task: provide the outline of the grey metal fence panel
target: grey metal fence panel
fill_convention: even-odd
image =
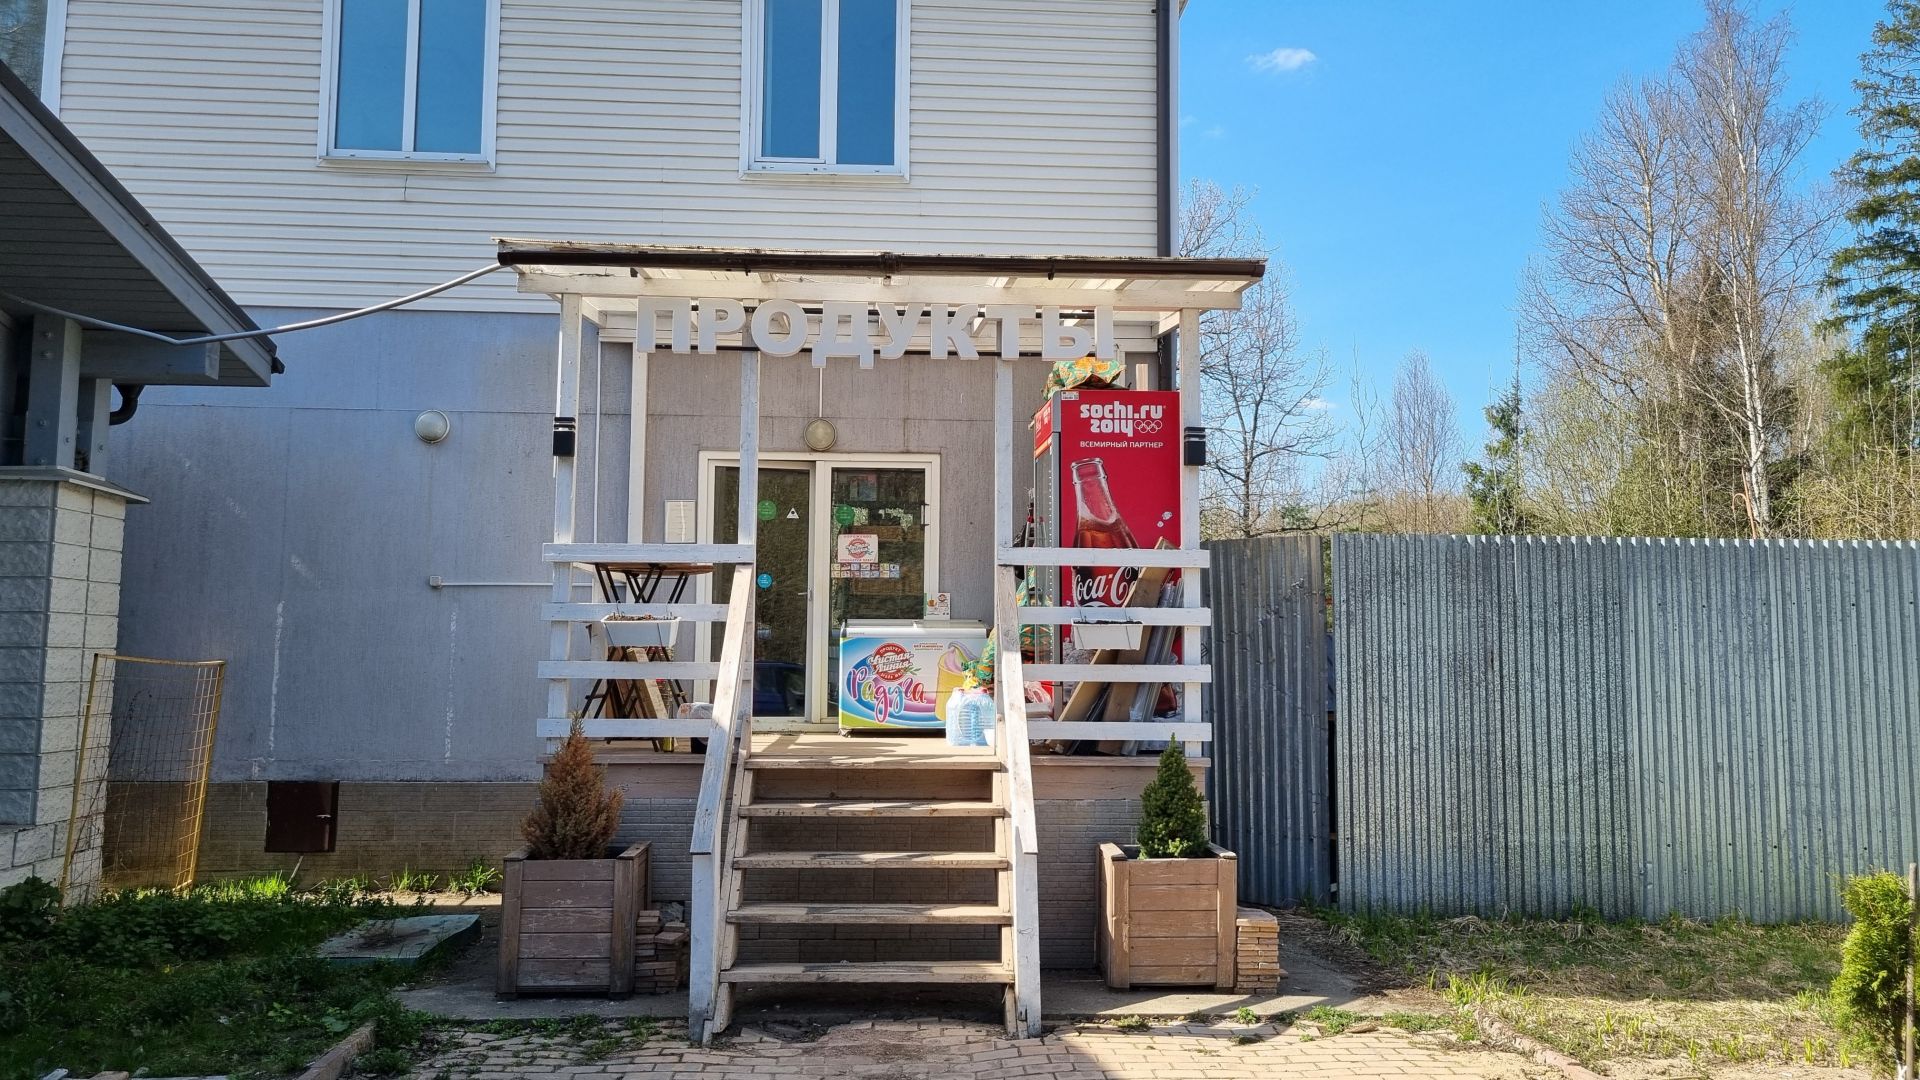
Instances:
[[[1920,765],[1920,544],[1546,538],[1339,536],[1334,543],[1335,627],[1341,709],[1337,792],[1343,905],[1392,911],[1562,914],[1585,907],[1613,916],[1716,916],[1734,911],[1765,921],[1840,916],[1833,875],[1905,862],[1920,851],[1914,800]]]
[[[1250,903],[1284,905],[1305,900],[1324,904],[1330,897],[1330,858],[1327,725],[1328,693],[1323,540],[1309,536],[1288,536],[1209,542],[1212,564],[1205,580],[1213,621],[1208,654],[1215,676],[1207,691],[1206,714],[1215,726],[1209,779],[1215,841],[1238,853],[1240,897]]]

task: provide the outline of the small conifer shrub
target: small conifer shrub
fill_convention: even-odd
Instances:
[[[1204,804],[1179,741],[1175,739],[1161,755],[1156,776],[1142,794],[1142,817],[1136,834],[1143,858],[1185,858],[1202,856],[1208,852],[1208,831]]]
[[[1842,967],[1831,988],[1831,999],[1844,1027],[1890,1058],[1905,1015],[1905,973],[1915,948],[1909,923],[1911,904],[1904,880],[1894,873],[1882,871],[1848,877],[1843,886],[1843,904],[1855,920],[1842,947]]]
[[[606,791],[602,770],[595,765],[592,745],[584,735],[581,722],[575,718],[569,734],[547,768],[539,789],[539,803],[522,825],[522,834],[530,846],[531,859],[604,859],[617,829],[622,796],[618,790]]]

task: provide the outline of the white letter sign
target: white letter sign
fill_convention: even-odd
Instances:
[[[1039,356],[1048,361],[1073,360],[1090,354],[1106,361],[1118,357],[1112,307],[1091,307],[1091,326],[1084,316],[1065,323],[1058,306],[1038,307],[1010,304],[924,304],[838,300],[820,302],[818,318],[809,316],[804,302],[782,298],[762,301],[750,313],[739,299],[642,296],[637,299],[636,348],[649,351],[659,348],[661,314],[668,316],[666,336],[673,353],[715,355],[726,336],[741,333],[744,345],[771,357],[789,357],[810,350],[813,366],[823,367],[830,358],[855,359],[862,368],[872,368],[875,358],[891,360],[904,357],[916,339],[924,334],[926,353],[931,359],[977,359],[981,353],[974,337],[990,322],[995,326],[989,347],[1005,360],[1020,357],[1022,321],[1039,317]]]

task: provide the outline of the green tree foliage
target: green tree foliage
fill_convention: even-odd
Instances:
[[[1517,534],[1533,531],[1534,526],[1522,507],[1524,484],[1521,457],[1522,418],[1522,394],[1517,377],[1508,390],[1483,411],[1495,435],[1485,446],[1483,461],[1464,463],[1472,527],[1475,532],[1490,534]]]
[[[583,733],[581,722],[574,719],[569,735],[548,766],[540,785],[538,805],[523,824],[523,835],[531,847],[531,856],[536,859],[604,859],[618,825],[622,794],[618,790],[606,791],[601,770],[595,764],[592,746]]]
[[[1915,947],[1910,922],[1911,903],[1904,880],[1892,873],[1885,871],[1849,877],[1843,888],[1843,903],[1855,921],[1842,948],[1842,968],[1831,987],[1831,1000],[1844,1025],[1853,1033],[1869,1041],[1878,1052],[1890,1054],[1906,1011],[1904,976]]]
[[[1161,755],[1156,776],[1142,794],[1142,818],[1136,833],[1143,858],[1186,858],[1199,856],[1207,852],[1208,834],[1204,803],[1195,785],[1189,765],[1179,742],[1175,739]]]
[[[1890,0],[1887,17],[1874,28],[1872,48],[1862,57],[1863,73],[1854,85],[1861,99],[1854,111],[1864,143],[1840,173],[1857,198],[1844,216],[1857,233],[1854,242],[1837,250],[1831,258],[1827,283],[1834,295],[1834,325],[1854,331],[1855,340],[1823,366],[1835,397],[1834,435],[1839,453],[1872,448],[1913,449],[1920,434],[1920,415],[1916,415],[1916,344],[1920,342],[1920,289],[1915,276],[1920,269],[1920,0]]]

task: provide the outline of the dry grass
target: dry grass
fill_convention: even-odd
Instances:
[[[1849,1069],[1864,1059],[1836,1030],[1827,1006],[1826,989],[1836,971],[1844,928],[1825,924],[1760,926],[1732,919],[1710,923],[1672,919],[1657,924],[1569,920],[1407,919],[1333,916],[1336,931],[1412,983],[1424,983],[1458,1006],[1492,1016],[1596,1069],[1619,1075],[1725,1075],[1749,1068]]]

